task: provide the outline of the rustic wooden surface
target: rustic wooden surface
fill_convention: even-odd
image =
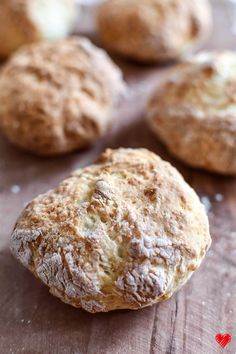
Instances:
[[[18,150],[9,144],[0,136],[0,354],[17,353],[37,354],[46,353],[59,354],[64,353],[87,354],[165,354],[187,354],[236,353],[236,179],[224,177],[193,170],[172,159],[151,133],[143,120],[146,99],[153,88],[165,75],[169,67],[145,67],[119,61],[129,85],[129,94],[114,116],[114,128],[105,138],[89,149],[65,157],[50,159],[37,158]],[[74,169],[91,163],[104,148],[109,147],[146,147],[172,162],[183,174],[186,179],[206,201],[210,201],[209,215],[213,245],[202,265],[186,286],[167,302],[138,311],[118,311],[106,314],[92,315],[64,304],[49,294],[47,288],[37,282],[31,274],[15,261],[8,250],[9,236],[17,216],[27,201],[54,186]],[[214,13],[216,28],[206,48],[236,48],[236,38],[230,34],[227,16],[219,4],[214,4]],[[218,332],[231,334],[233,340],[224,350],[216,343],[215,336]],[[223,200],[219,202],[219,194],[223,195]],[[14,185],[20,186],[19,191]]]

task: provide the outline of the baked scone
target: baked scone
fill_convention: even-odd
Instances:
[[[11,249],[16,258],[50,288],[51,293],[70,305],[92,312],[105,312],[117,309],[138,309],[170,298],[190,277],[199,266],[211,243],[208,221],[204,208],[194,191],[183,179],[176,169],[153,153],[144,149],[123,149],[113,150],[107,149],[94,165],[76,171],[56,188],[30,202],[17,221],[11,240]]]
[[[151,62],[169,60],[179,58],[200,45],[208,36],[211,29],[211,15],[210,6],[207,0],[128,0],[109,0],[99,6],[97,13],[97,26],[99,35],[104,45],[109,49],[134,60],[145,62]]]
[[[37,43],[26,46],[15,53],[4,67],[0,74],[0,125],[3,131],[12,143],[39,155],[59,155],[75,150],[93,142],[105,132],[108,126],[110,118],[110,111],[116,98],[122,91],[124,87],[121,71],[113,63],[104,51],[96,47],[87,39],[79,37],[72,38],[58,41]]]
[[[22,45],[45,39],[53,40],[65,37],[72,29],[76,15],[76,5],[74,0],[0,0],[0,57],[6,57]]]
[[[207,52],[198,55],[190,59],[178,67],[172,78],[155,92],[148,106],[147,118],[153,130],[157,135],[173,154],[191,166],[208,170],[224,174],[236,175],[236,79],[235,75],[236,65],[236,54],[232,52],[213,53]]]

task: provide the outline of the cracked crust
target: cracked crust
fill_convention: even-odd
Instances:
[[[90,312],[105,312],[117,309],[137,309],[154,304],[168,298],[185,283],[199,266],[211,242],[207,217],[204,208],[196,194],[183,179],[176,169],[153,153],[143,149],[123,149],[113,150],[107,149],[94,165],[76,171],[55,189],[34,199],[23,211],[16,224],[11,241],[11,249],[16,258],[50,288],[50,292],[65,302],[76,307],[81,307]]]
[[[52,11],[55,13],[54,18],[60,9],[62,14],[60,21],[61,21],[61,25],[58,29],[52,26],[54,37],[60,38],[66,36],[71,30],[75,17],[76,8],[73,0],[60,0],[60,4],[58,4],[53,0],[0,0],[0,57],[6,57],[22,45],[45,39],[52,37],[43,26],[46,26],[45,22],[42,18],[42,24],[40,25],[37,21],[41,11],[43,17],[47,14],[45,11],[46,5],[49,9],[48,17],[51,17]],[[51,23],[55,24],[55,21]],[[58,22],[56,24],[58,27]]]
[[[110,122],[110,111],[116,98],[124,89],[121,71],[115,65],[104,51],[96,47],[87,39],[80,37],[73,38],[52,43],[46,42],[26,46],[18,51],[3,68],[0,75],[0,124],[3,131],[10,141],[20,147],[40,155],[55,155],[67,153],[85,146],[93,142],[105,133]]]
[[[202,53],[190,59],[181,65],[177,67],[176,72],[162,87],[157,89],[150,101],[147,110],[147,118],[150,125],[153,130],[173,154],[191,166],[200,168],[219,173],[236,175],[236,96],[235,92],[236,84],[235,74],[236,66],[236,55],[232,52],[222,52],[220,53]]]
[[[144,0],[140,1],[134,0],[110,0],[99,6],[97,13],[97,25],[99,34],[102,41],[107,48],[129,58],[140,61],[147,62],[159,61],[175,59],[184,55],[198,46],[208,37],[211,27],[211,15],[210,6],[207,0],[169,0],[165,1],[159,0]]]

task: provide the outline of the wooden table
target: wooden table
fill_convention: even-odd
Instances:
[[[129,94],[114,115],[114,128],[106,137],[89,149],[59,158],[47,159],[35,157],[14,148],[0,135],[0,309],[0,354],[17,353],[37,354],[46,353],[59,354],[63,353],[90,354],[145,354],[149,353],[168,354],[187,354],[236,353],[236,178],[222,177],[191,169],[170,157],[164,147],[160,145],[143,121],[145,103],[154,86],[164,77],[170,67],[145,67],[119,61],[129,85]],[[24,204],[37,195],[55,186],[74,169],[89,164],[108,146],[115,148],[120,146],[145,147],[159,154],[164,158],[171,161],[183,174],[185,178],[195,189],[205,202],[209,202],[209,215],[213,244],[202,265],[185,287],[168,301],[152,307],[137,311],[117,311],[106,314],[92,315],[64,304],[49,294],[47,288],[42,285],[26,270],[14,260],[8,249],[9,237],[15,221]],[[219,3],[214,3],[215,30],[206,48],[236,48],[236,38],[230,34],[228,20]],[[231,334],[233,341],[223,350],[215,340],[215,336],[218,332]]]

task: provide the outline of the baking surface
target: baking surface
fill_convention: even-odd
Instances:
[[[38,158],[23,152],[13,147],[0,135],[0,348],[0,354],[16,353],[37,354],[46,353],[59,354],[63,353],[86,354],[155,354],[198,354],[225,353],[235,354],[236,348],[236,178],[222,177],[191,169],[170,157],[163,146],[155,138],[143,120],[145,103],[150,92],[164,78],[171,66],[148,67],[140,66],[118,60],[118,64],[123,68],[129,87],[129,92],[114,115],[114,126],[111,132],[93,147],[64,157],[49,159]],[[39,283],[32,275],[13,259],[8,249],[9,237],[15,221],[27,201],[53,187],[73,170],[91,163],[107,147],[116,148],[120,146],[129,147],[145,147],[157,153],[162,157],[170,161],[181,171],[185,178],[203,199],[208,209],[213,244],[201,267],[193,276],[186,286],[168,301],[139,311],[117,311],[105,314],[92,315],[64,304],[49,294],[48,289]],[[214,9],[216,28],[206,48],[236,48],[236,38],[230,34],[227,16],[220,3],[214,3]],[[230,333],[232,340],[225,349],[221,349],[215,338],[216,333]]]

